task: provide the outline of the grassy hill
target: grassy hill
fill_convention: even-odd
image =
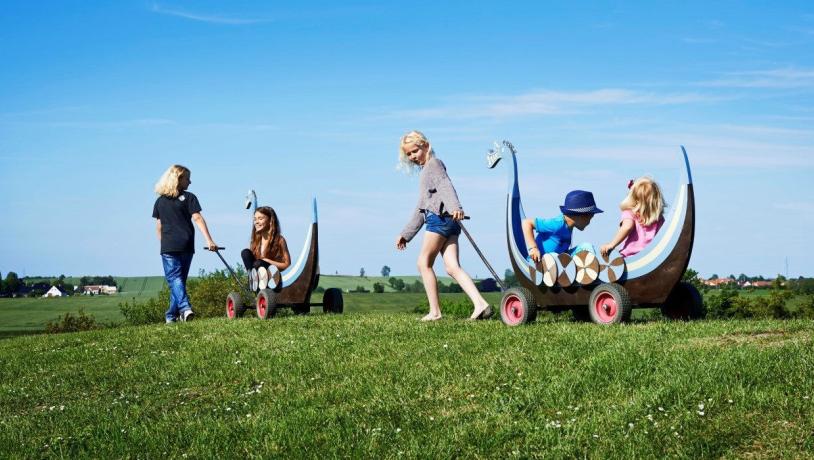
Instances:
[[[47,322],[56,320],[67,312],[75,313],[82,309],[104,323],[117,322],[123,319],[119,311],[120,302],[134,298],[140,300],[156,296],[165,285],[164,277],[160,276],[149,276],[145,277],[115,277],[119,288],[119,294],[111,296],[75,296],[64,298],[0,298],[0,338],[43,331]],[[346,294],[346,308],[350,311],[410,311],[425,298],[423,294],[401,294],[380,297],[372,294]],[[384,277],[370,277],[321,275],[319,285],[325,288],[336,287],[345,291],[354,289],[360,285],[373,292],[373,283],[380,282],[386,285],[385,293],[394,293]],[[411,283],[420,278],[416,276],[398,276],[407,283]],[[321,302],[321,294],[314,294],[313,302]],[[439,278],[448,285],[450,278]],[[461,296],[451,295],[456,298]]]
[[[145,277],[115,277],[121,295],[125,295],[129,297],[154,296],[165,286],[165,281],[163,276],[149,276]]]
[[[814,325],[809,321],[656,322],[617,327],[543,322],[528,327],[508,328],[496,321],[473,322],[449,319],[427,325],[406,314],[352,314],[337,316],[316,315],[269,320],[214,320],[48,336],[29,336],[0,341],[0,457],[266,457],[382,457],[711,458],[797,458],[814,456],[814,372]]]

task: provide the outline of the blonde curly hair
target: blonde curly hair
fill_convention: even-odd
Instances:
[[[620,210],[631,210],[638,218],[641,224],[647,226],[659,220],[662,216],[664,210],[667,206],[664,201],[659,185],[651,178],[646,176],[636,179],[630,188],[628,194],[620,204]]]
[[[191,173],[189,169],[184,166],[176,164],[173,164],[164,172],[156,184],[154,189],[157,194],[171,198],[176,198],[180,194],[179,185],[180,178],[186,175],[188,178]]]
[[[419,171],[421,167],[410,160],[409,157],[404,150],[404,145],[413,144],[422,147],[429,147],[428,156],[432,157],[436,155],[427,137],[422,132],[415,130],[411,130],[400,138],[399,151],[399,161],[397,168],[409,174]]]

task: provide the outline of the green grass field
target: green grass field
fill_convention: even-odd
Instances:
[[[344,291],[353,290],[358,286],[362,286],[366,289],[372,292],[374,283],[378,282],[383,284],[386,292],[396,292],[389,284],[389,278],[400,278],[407,284],[411,284],[417,281],[421,281],[420,276],[405,276],[395,275],[391,277],[371,276],[362,277],[354,276],[332,275],[320,275],[320,280],[319,285],[325,288],[333,287],[341,289]],[[440,277],[439,275],[438,280],[448,285],[454,280],[448,277]]]
[[[116,277],[120,291],[119,295],[81,296],[74,296],[59,298],[0,298],[0,339],[15,336],[41,332],[48,322],[57,320],[66,313],[77,313],[81,308],[86,313],[94,316],[96,320],[106,324],[118,322],[123,319],[119,311],[119,303],[126,299],[134,298],[141,300],[155,296],[164,285],[164,277]]]
[[[809,321],[654,322],[614,327],[562,322],[540,322],[527,327],[509,328],[496,321],[471,322],[448,319],[429,324],[417,322],[414,314],[365,314],[288,316],[267,321],[212,319],[184,324],[121,328],[74,334],[26,336],[0,341],[0,458],[61,457],[221,458],[226,457],[487,458],[814,458],[814,342],[814,325]]]
[[[148,277],[116,277],[120,293],[112,296],[74,296],[63,298],[0,298],[0,339],[14,336],[42,332],[47,322],[56,320],[66,313],[76,313],[81,309],[103,323],[117,322],[123,320],[119,310],[119,303],[133,298],[140,300],[156,296],[165,285],[164,277],[158,276]],[[377,295],[371,292],[370,294],[345,294],[347,310],[353,312],[376,311],[410,311],[424,298],[424,294],[415,294]],[[383,277],[373,277],[365,278],[345,276],[321,275],[319,285],[325,288],[336,287],[345,291],[361,285],[372,291],[374,282],[383,282],[386,286],[386,293],[393,292]],[[399,276],[408,284],[420,278],[415,276]],[[313,302],[321,302],[321,294],[314,294]],[[447,278],[439,278],[447,284],[451,281]],[[452,298],[461,297],[453,293]]]

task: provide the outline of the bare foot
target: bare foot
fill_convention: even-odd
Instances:
[[[489,309],[489,305],[490,304],[486,303],[483,305],[475,309],[469,319],[474,320],[479,319],[484,312],[488,309]]]
[[[433,321],[438,320],[442,318],[442,314],[434,315],[430,313],[420,319],[420,321]]]

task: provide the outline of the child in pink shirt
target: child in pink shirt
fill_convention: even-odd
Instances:
[[[658,184],[649,177],[643,177],[636,180],[632,185],[626,198],[621,202],[620,207],[622,211],[620,227],[613,239],[600,248],[600,253],[607,258],[609,253],[622,242],[620,253],[623,257],[628,257],[638,253],[652,241],[664,222],[663,211],[666,206]]]

